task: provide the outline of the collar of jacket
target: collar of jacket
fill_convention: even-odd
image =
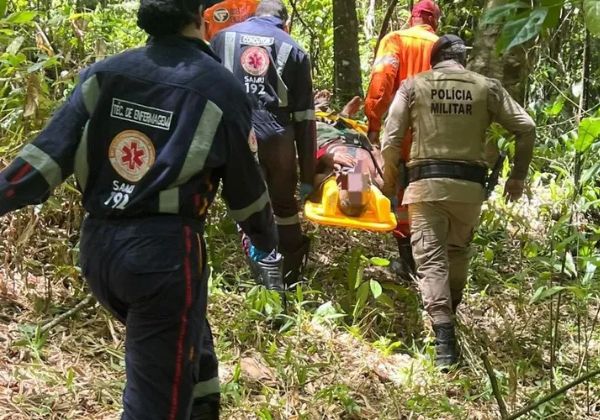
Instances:
[[[284,29],[284,22],[280,18],[273,16],[261,16],[259,17],[253,17],[249,19],[253,21],[254,22],[261,23],[265,23],[270,25],[275,26],[282,30]]]
[[[180,35],[166,35],[168,36],[154,37],[149,37],[148,43],[152,45],[162,45],[181,46],[185,48],[197,48],[208,55],[215,60],[220,63],[221,61],[220,59],[206,42],[200,39],[196,38],[187,37]]]
[[[436,64],[433,68],[435,70],[442,69],[446,69],[463,70],[464,66],[454,60],[445,60]]]

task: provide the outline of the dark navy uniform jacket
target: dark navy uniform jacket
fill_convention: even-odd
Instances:
[[[269,16],[251,18],[244,22],[229,27],[222,31],[211,41],[211,45],[226,67],[243,83],[247,93],[261,97],[266,106],[284,127],[293,124],[301,174],[301,181],[312,184],[315,170],[316,139],[313,96],[310,59],[300,46],[282,29],[284,25],[280,18]]]
[[[41,203],[47,199],[52,190],[74,172],[83,195],[83,205],[92,218],[121,218],[173,214],[204,222],[207,209],[215,197],[219,182],[223,182],[222,194],[233,216],[259,249],[270,250],[275,248],[277,240],[269,198],[259,167],[250,149],[255,146],[251,124],[251,106],[239,83],[219,62],[205,42],[177,36],[153,39],[144,47],[128,51],[97,63],[82,72],[80,82],[64,106],[57,111],[47,126],[35,140],[24,148],[12,164],[0,173],[0,215],[29,204]]]

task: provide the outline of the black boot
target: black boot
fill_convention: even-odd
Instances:
[[[310,249],[310,238],[303,235],[301,246],[296,250],[292,252],[287,252],[282,249],[283,258],[284,256],[283,267],[284,282],[288,287],[297,283],[302,280],[301,277]]]
[[[269,290],[274,290],[282,293],[285,289],[283,279],[283,257],[280,253],[274,252],[264,259],[258,262],[253,261],[249,255],[249,251],[252,245],[248,236],[242,233],[242,248],[244,252],[253,277],[257,284],[261,284]]]
[[[220,398],[219,394],[213,394],[194,400],[191,413],[190,420],[219,420],[220,416]]]
[[[274,290],[278,292],[283,292],[285,288],[283,280],[283,259],[281,254],[277,253],[273,253],[273,254],[258,262],[256,262],[248,258],[252,273],[257,283],[262,285],[269,290]]]
[[[436,336],[435,346],[436,348],[436,367],[446,370],[458,362],[458,355],[454,325],[450,323],[443,323],[445,324],[432,325]]]

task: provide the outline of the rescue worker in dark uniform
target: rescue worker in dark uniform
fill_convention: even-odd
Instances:
[[[445,368],[457,362],[458,358],[454,326],[454,315],[460,302],[467,279],[472,237],[478,221],[482,203],[485,199],[484,186],[488,169],[486,157],[490,145],[486,144],[486,131],[493,121],[501,124],[516,137],[515,162],[505,186],[505,193],[511,201],[521,197],[533,151],[535,136],[535,124],[525,110],[513,100],[498,80],[488,78],[465,69],[466,49],[463,40],[454,35],[445,35],[436,42],[431,53],[432,70],[419,74],[403,83],[392,105],[386,123],[383,144],[384,172],[384,194],[393,198],[397,191],[399,164],[405,134],[411,127],[413,139],[407,164],[409,181],[402,203],[408,206],[412,249],[425,308],[431,318],[436,336],[437,365]]]
[[[125,359],[127,380],[123,400],[123,419],[217,419],[219,414],[219,384],[211,334],[206,317],[208,272],[203,234],[207,211],[222,181],[222,194],[233,215],[258,249],[267,254],[277,246],[277,236],[267,192],[259,168],[247,142],[254,143],[251,125],[251,107],[242,88],[201,39],[203,0],[189,0],[184,8],[177,0],[141,0],[137,24],[153,37],[146,46],[103,60],[84,70],[72,95],[33,142],[24,147],[15,160],[0,173],[0,215],[27,205],[44,202],[55,188],[74,172],[88,213],[81,231],[81,269],[96,299],[126,325]]]
[[[221,58],[224,66],[242,83],[254,102],[254,124],[258,139],[258,155],[267,183],[279,234],[279,250],[284,258],[284,270],[285,281],[288,285],[297,283],[303,261],[308,253],[309,239],[302,234],[296,192],[298,180],[297,169],[297,156],[300,170],[300,195],[303,200],[312,192],[315,167],[316,136],[310,58],[287,32],[287,9],[280,0],[264,0],[259,4],[254,17],[219,32],[211,42],[212,47]]]

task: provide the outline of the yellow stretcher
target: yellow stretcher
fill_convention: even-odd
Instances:
[[[323,185],[323,192],[321,201],[317,203],[310,201],[306,201],[304,208],[304,214],[306,218],[314,222],[322,225],[347,228],[361,229],[378,232],[388,232],[392,230],[396,227],[397,223],[395,215],[390,210],[390,200],[382,194],[380,190],[375,186],[371,186],[369,193],[367,208],[361,216],[355,217],[350,217],[344,214],[340,209],[338,205],[339,201],[339,190],[335,178],[329,178]]]
[[[317,111],[315,114],[317,120],[328,120],[333,122],[342,121],[348,126],[353,129],[361,133],[362,134],[367,135],[368,127],[367,125],[355,120],[348,118],[339,116],[339,114],[333,112],[329,112]]]
[[[397,224],[395,214],[390,211],[390,201],[376,186],[372,185],[367,193],[367,206],[360,216],[352,217],[343,213],[339,206],[340,190],[335,177],[329,177],[322,186],[322,195],[319,202],[306,201],[304,208],[304,214],[307,219],[322,225],[354,229],[361,229],[378,232],[387,232],[393,230]],[[347,126],[364,135],[367,133],[367,126],[357,121],[348,118],[340,117],[336,113],[316,112],[317,119],[335,122],[341,120]]]

